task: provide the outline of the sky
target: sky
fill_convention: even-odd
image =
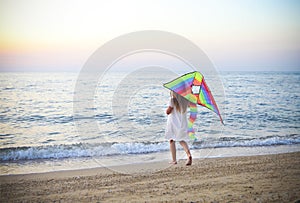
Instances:
[[[197,0],[182,1],[178,0],[153,0],[149,1],[137,0],[101,0],[97,1],[85,0],[80,1],[72,0],[0,0],[0,71],[79,71],[91,54],[106,42],[126,33],[145,30],[158,30],[170,32],[183,36],[193,42],[207,54],[218,70],[259,71],[300,71],[300,0],[210,0],[205,1]]]

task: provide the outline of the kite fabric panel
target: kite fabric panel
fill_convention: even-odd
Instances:
[[[215,112],[219,117],[222,124],[223,124],[223,120],[220,113],[216,103],[206,83],[202,74],[196,71],[194,72],[188,73],[177,78],[163,85],[167,88],[182,96],[192,103],[190,106],[190,116],[188,124],[188,132],[191,138],[195,140],[193,125],[196,119],[197,115],[197,108],[196,104],[203,106]]]
[[[189,106],[190,112],[190,116],[188,120],[188,134],[190,138],[191,139],[195,141],[196,139],[197,141],[197,137],[195,135],[195,131],[193,127],[193,125],[197,117],[197,105],[193,103],[190,103]]]

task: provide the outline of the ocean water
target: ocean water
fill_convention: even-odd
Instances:
[[[158,161],[169,157],[169,148],[168,141],[164,139],[164,132],[167,119],[165,113],[169,98],[169,91],[162,86],[163,82],[168,82],[172,77],[156,72],[139,75],[129,75],[125,73],[113,72],[100,79],[93,98],[82,99],[83,111],[89,112],[89,117],[82,115],[74,115],[74,106],[81,105],[73,99],[78,73],[0,73],[0,175],[9,174],[52,171],[79,168],[84,168],[141,162]],[[201,157],[201,150],[233,149],[239,148],[240,152],[244,149],[274,146],[294,146],[294,150],[300,150],[300,72],[221,72],[218,76],[222,82],[222,88],[215,89],[213,79],[209,77],[206,80],[217,102],[224,120],[224,127],[220,122],[217,115],[203,107],[198,107],[198,116],[195,126],[197,141],[189,143],[192,150],[199,152],[198,157]],[[84,108],[84,103],[92,99],[94,106]],[[96,127],[86,128],[88,123],[96,123]]]

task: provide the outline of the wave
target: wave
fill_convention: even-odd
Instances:
[[[287,145],[300,144],[300,139],[299,135],[296,134],[292,134],[286,137],[284,136],[272,136],[261,138],[249,138],[243,139],[239,138],[234,138],[223,137],[221,138],[217,141],[208,141],[203,144],[200,148],[215,148],[236,147],[257,147],[281,145]],[[198,146],[197,143],[195,149],[199,149],[199,144]]]
[[[28,147],[18,147],[4,148],[0,149],[0,162],[45,159],[53,159],[95,157],[119,155],[138,154],[144,154],[165,151],[169,150],[168,142],[135,142],[131,143],[108,143],[88,144],[82,143],[67,145],[34,146]],[[252,139],[242,139],[223,137],[215,140],[199,141],[193,142],[190,149],[218,148],[233,147],[249,147],[264,146],[283,145],[300,144],[300,137],[295,134],[288,137],[279,137],[281,136]]]
[[[110,156],[114,155],[133,154],[137,154],[150,153],[167,150],[169,146],[164,142],[159,143],[112,143],[90,144],[80,143],[76,144],[66,145],[35,146],[29,147],[18,147],[6,148],[0,149],[0,161],[30,160],[41,159],[55,159],[68,158],[91,157]]]

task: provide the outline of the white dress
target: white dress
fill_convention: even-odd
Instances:
[[[169,106],[173,108],[172,112],[168,115],[167,121],[167,125],[165,134],[165,138],[169,140],[173,139],[175,141],[180,141],[184,140],[185,141],[189,141],[189,138],[187,130],[188,130],[187,112],[183,113],[177,111],[176,107],[174,104],[172,98],[169,102]]]

